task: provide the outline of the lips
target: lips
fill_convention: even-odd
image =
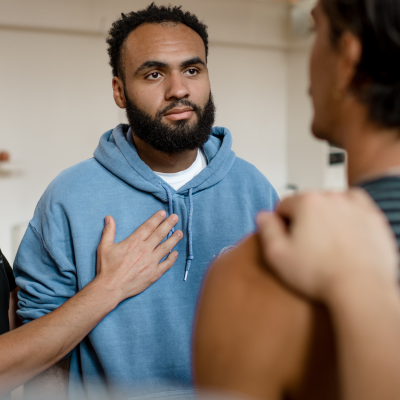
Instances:
[[[176,107],[171,110],[167,111],[164,115],[167,119],[174,120],[178,120],[187,119],[191,117],[193,113],[193,108],[189,107]]]
[[[177,107],[170,110],[164,114],[166,116],[174,114],[178,114],[190,111],[192,111],[194,110],[190,107]]]

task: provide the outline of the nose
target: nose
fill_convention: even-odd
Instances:
[[[166,91],[165,94],[165,98],[167,101],[184,99],[189,97],[190,93],[188,85],[187,79],[179,73],[172,73],[168,78]]]

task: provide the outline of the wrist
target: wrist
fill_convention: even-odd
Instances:
[[[113,309],[117,307],[119,303],[123,300],[121,296],[121,290],[114,287],[110,284],[109,280],[101,275],[97,275],[84,289],[85,289],[93,293],[99,300],[103,306],[107,308],[108,312],[112,311]]]
[[[394,281],[373,279],[365,276],[357,277],[350,277],[337,282],[332,282],[332,284],[327,287],[320,299],[334,312],[337,310],[343,310],[344,307],[348,307],[354,304],[362,303],[367,304],[369,300],[380,299],[384,297],[390,298],[388,297],[398,296],[399,289],[397,283]]]

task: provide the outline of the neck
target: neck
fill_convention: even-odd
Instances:
[[[390,169],[395,167],[400,166],[400,132],[395,129],[387,129],[378,127],[362,118],[357,118],[353,114],[353,118],[348,118],[349,124],[342,132],[343,144],[343,148],[348,152],[348,180],[350,187],[362,180],[375,177],[383,174]]]
[[[138,154],[142,161],[148,165],[153,171],[164,173],[175,173],[183,171],[189,168],[195,161],[197,156],[198,150],[189,150],[182,153],[172,154],[168,154],[157,150],[133,134],[133,140]]]

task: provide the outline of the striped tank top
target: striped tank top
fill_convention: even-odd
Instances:
[[[362,183],[360,187],[367,191],[372,198],[383,211],[388,219],[395,235],[400,248],[400,176],[389,176]]]

